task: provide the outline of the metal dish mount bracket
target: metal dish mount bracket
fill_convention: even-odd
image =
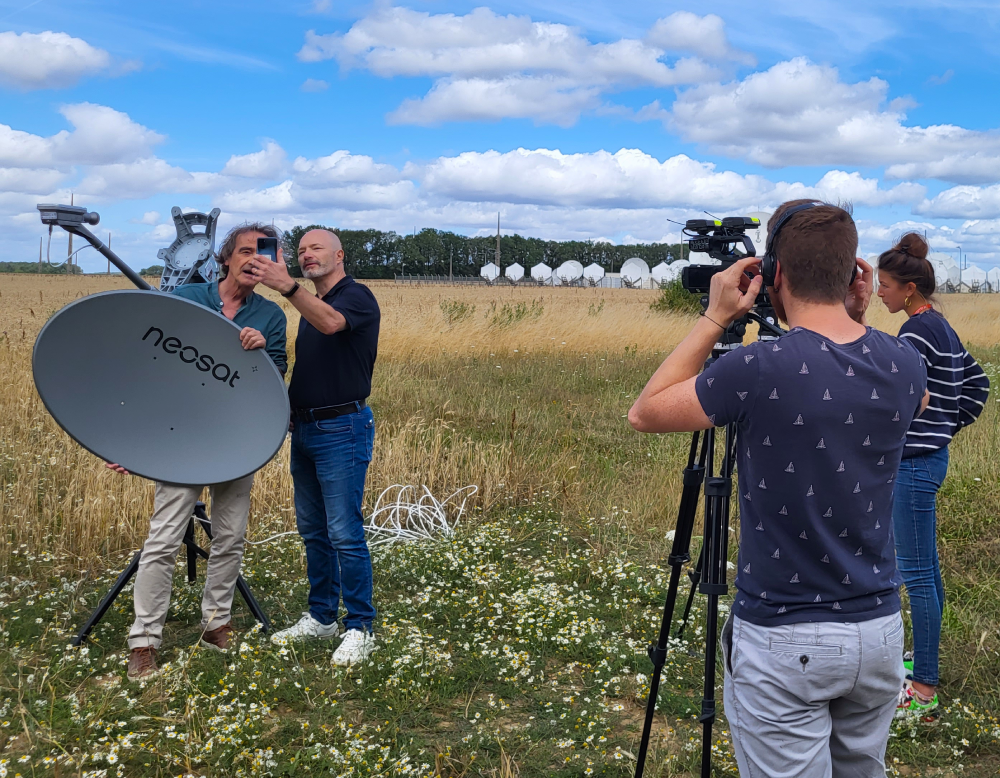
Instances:
[[[221,212],[219,208],[215,208],[208,214],[197,212],[182,213],[181,209],[175,206],[170,210],[177,233],[175,240],[166,248],[159,250],[157,255],[164,265],[159,287],[162,292],[170,292],[179,286],[189,283],[212,282],[218,278],[219,269],[214,250],[217,221]],[[194,227],[204,228],[196,231]]]

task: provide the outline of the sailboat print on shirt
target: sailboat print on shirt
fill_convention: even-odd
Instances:
[[[821,341],[820,349],[823,351],[829,352],[829,349],[826,344],[825,341]]]
[[[809,374],[809,371],[807,366],[805,362],[803,362],[799,372],[799,374]]]
[[[769,399],[774,400],[780,399],[779,398],[776,387],[775,389],[774,387],[773,389],[769,396]]]
[[[852,377],[855,376],[855,371],[854,373],[853,368],[850,364],[846,373],[846,376]]]
[[[844,472],[845,470],[844,461],[841,461],[836,471],[837,472]]]
[[[849,413],[849,414],[846,421],[845,420],[845,424],[854,424],[853,413]]]
[[[777,343],[774,343],[772,349],[773,352],[777,352],[781,350],[782,350],[780,346],[779,347]]]
[[[832,398],[830,394],[829,389],[826,389],[822,398],[825,401],[832,400]]]
[[[790,473],[794,473],[795,471],[793,462],[789,462],[788,466],[785,468],[785,472]]]
[[[815,494],[813,487],[813,485],[810,485],[807,491],[806,495],[807,497],[812,496]]]
[[[803,418],[802,414],[799,414],[796,419],[793,423],[793,425],[800,426],[804,424]]]
[[[891,364],[891,373],[897,373],[899,372],[897,367],[893,361]]]
[[[863,344],[862,351],[863,354],[869,354],[871,350],[866,346],[868,345]]]
[[[714,376],[707,379],[706,380],[707,385],[710,389],[711,388],[715,380]]]

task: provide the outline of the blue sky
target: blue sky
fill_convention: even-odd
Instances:
[[[286,3],[115,2],[0,0],[0,217],[5,259],[35,259],[42,230],[34,204],[74,197],[102,215],[101,230],[131,265],[146,266],[173,236],[169,208],[223,209],[223,228],[252,217],[285,226],[310,222],[407,231],[430,226],[470,234],[491,232],[498,210],[505,231],[553,239],[677,240],[674,219],[771,209],[782,200],[802,196],[853,201],[865,255],[879,252],[905,229],[925,230],[935,251],[957,257],[959,248],[983,269],[1000,264],[1000,52],[1000,4],[981,2],[767,2],[752,10],[744,3],[496,2],[348,3],[320,0]],[[79,255],[84,270],[103,270],[103,261],[88,250]],[[65,235],[55,236],[52,257],[65,254]]]

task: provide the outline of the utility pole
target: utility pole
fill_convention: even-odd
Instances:
[[[498,212],[498,224],[495,255],[496,263],[499,271],[501,265],[500,252],[500,212]]]
[[[108,241],[108,248],[110,251],[111,247],[112,236],[109,230]],[[107,265],[107,275],[110,276],[110,261],[108,258]]]
[[[450,253],[449,264],[449,283],[453,283],[453,260],[454,246],[452,245]]]
[[[69,231],[68,238],[67,265],[71,266],[73,262],[73,234]],[[74,203],[74,193],[71,193],[71,205],[75,204]]]
[[[42,270],[42,257],[43,237],[40,237],[38,266],[39,264],[39,274]]]

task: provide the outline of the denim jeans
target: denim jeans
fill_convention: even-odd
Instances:
[[[902,460],[894,492],[893,517],[897,565],[909,595],[913,637],[914,665],[912,676],[915,681],[936,687],[939,681],[938,670],[939,643],[945,594],[939,567],[936,537],[936,495],[947,473],[949,454],[946,448]]]
[[[358,412],[316,422],[295,422],[292,436],[291,461],[297,526],[306,548],[307,574],[310,586],[308,603],[311,616],[326,626],[337,622],[339,601],[342,595],[346,614],[343,621],[345,628],[371,631],[374,617],[372,564],[363,526],[362,499],[367,469],[371,459],[374,439],[374,423],[371,409],[367,407]]]

